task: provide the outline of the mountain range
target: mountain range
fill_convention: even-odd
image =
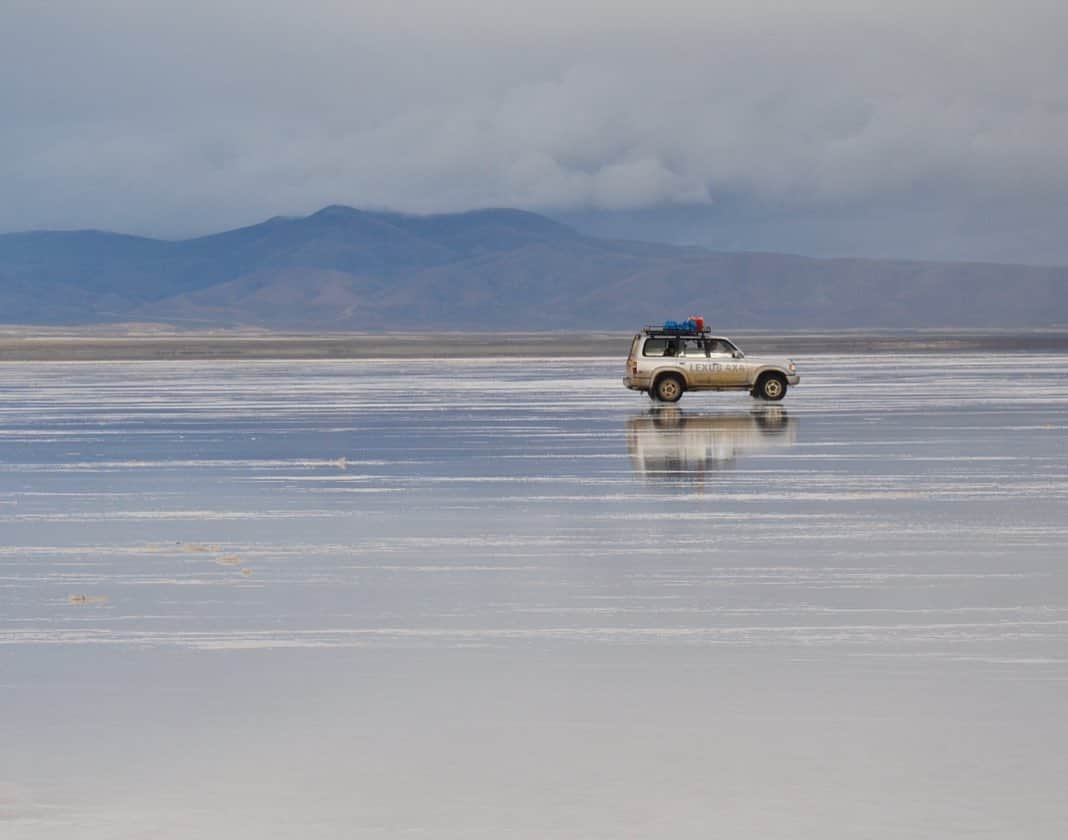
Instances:
[[[94,231],[46,231],[0,235],[0,323],[54,325],[151,321],[183,326],[258,326],[317,330],[432,329],[628,329],[640,324],[701,314],[719,329],[990,327],[1021,328],[1068,325],[1068,267],[851,259],[818,259],[786,254],[709,251],[701,248],[593,238],[541,215],[508,208],[455,214],[416,216],[332,206],[305,217],[277,217],[252,226],[179,242]]]

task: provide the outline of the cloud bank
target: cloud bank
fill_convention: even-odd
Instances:
[[[0,109],[5,116],[0,143],[0,230],[86,225],[178,237],[335,202],[422,212],[505,205],[579,216],[636,221],[679,206],[695,209],[694,217],[752,221],[733,238],[744,248],[764,218],[807,225],[826,218],[823,234],[813,228],[810,251],[819,252],[831,227],[864,216],[888,219],[887,242],[863,247],[902,252],[907,219],[923,216],[991,232],[1008,244],[1039,220],[1064,227],[1068,181],[1068,18],[1063,3],[899,2],[619,3],[396,0],[392,2],[171,2],[9,0],[0,14]],[[982,239],[977,233],[959,246],[966,251]],[[1037,249],[1055,260],[1058,246]]]

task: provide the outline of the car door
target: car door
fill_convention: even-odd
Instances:
[[[710,374],[712,387],[723,388],[736,388],[747,384],[747,372],[745,362],[734,357],[736,348],[728,342],[722,339],[708,339],[708,356],[711,370]]]
[[[681,338],[679,341],[678,364],[685,373],[690,387],[708,387],[712,385],[705,340],[700,338]]]

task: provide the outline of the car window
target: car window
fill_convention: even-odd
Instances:
[[[688,339],[681,340],[681,355],[687,357],[705,357],[704,341],[701,339]]]
[[[714,355],[729,354],[732,352],[727,343],[720,339],[711,339],[708,341],[709,353]]]
[[[672,352],[667,353],[668,346],[673,344],[673,339],[655,338],[648,338],[645,343],[642,351],[644,356],[655,356],[674,355],[672,345]]]

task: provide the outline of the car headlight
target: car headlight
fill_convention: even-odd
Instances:
[[[790,362],[788,366],[788,370],[791,374],[796,372],[796,364],[792,362]]]

